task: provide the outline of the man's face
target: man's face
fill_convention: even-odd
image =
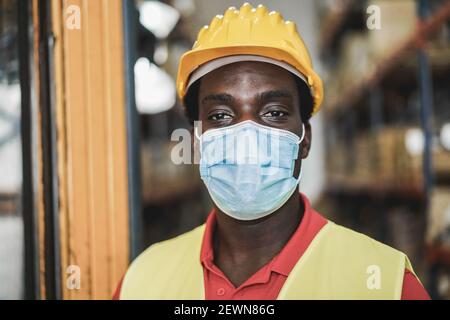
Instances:
[[[204,76],[201,80],[198,99],[199,119],[202,123],[203,133],[209,129],[229,126],[246,120],[250,120],[263,125],[275,128],[288,130],[301,137],[302,123],[300,112],[301,104],[296,83],[292,74],[284,69],[275,65],[261,62],[240,62],[227,65],[213,71]],[[306,158],[309,151],[311,139],[311,129],[309,124],[305,123],[305,136],[299,152],[301,158]],[[298,175],[300,161],[297,161],[294,176]]]

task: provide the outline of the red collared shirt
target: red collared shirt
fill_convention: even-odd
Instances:
[[[273,259],[254,274],[237,288],[233,285],[223,272],[214,264],[214,256],[212,243],[214,227],[216,219],[214,208],[207,217],[205,232],[202,244],[200,258],[204,272],[205,296],[207,300],[213,299],[244,300],[275,300],[290,272],[306,250],[316,235],[327,222],[327,220],[311,208],[309,201],[305,195],[301,194],[301,201],[303,201],[305,210],[302,220],[297,229],[283,248]],[[402,292],[402,300],[430,299],[429,295],[413,273],[405,269]],[[121,280],[112,299],[118,299],[120,295]]]

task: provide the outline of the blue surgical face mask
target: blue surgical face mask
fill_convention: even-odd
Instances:
[[[206,186],[212,199],[219,209],[228,215],[239,220],[252,220],[261,218],[272,213],[281,207],[296,190],[301,177],[301,170],[298,179],[293,176],[295,164],[299,151],[299,146],[304,136],[304,126],[302,125],[302,138],[291,132],[261,125],[249,120],[231,126],[209,130],[199,137],[200,147],[200,175]]]

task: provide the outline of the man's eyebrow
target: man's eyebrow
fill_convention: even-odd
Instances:
[[[257,98],[261,101],[268,100],[276,98],[286,98],[293,99],[293,97],[291,93],[289,91],[285,90],[269,90],[271,91],[266,91],[259,94],[258,94]]]
[[[201,102],[202,104],[209,101],[225,103],[230,103],[234,101],[234,97],[232,95],[225,93],[221,93],[217,94],[209,94],[202,98]]]

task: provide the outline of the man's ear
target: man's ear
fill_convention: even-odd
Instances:
[[[300,154],[302,159],[304,159],[308,157],[311,146],[312,136],[312,130],[309,121],[304,123],[305,133],[304,137],[300,145],[301,150]]]

